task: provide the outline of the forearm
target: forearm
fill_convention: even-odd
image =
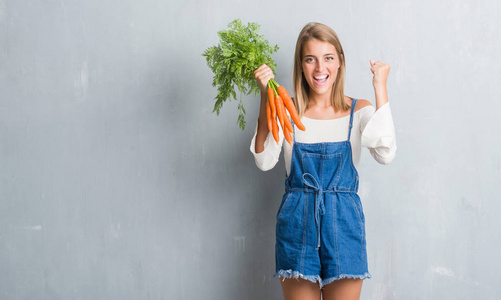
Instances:
[[[380,85],[374,85],[374,89],[376,102],[376,110],[383,106],[384,104],[388,103],[388,99],[387,92],[386,84],[382,84]]]
[[[265,92],[261,92],[261,100],[259,113],[258,118],[258,123],[256,136],[255,143],[255,149],[256,153],[260,153],[264,151],[264,144],[268,135],[269,132],[267,122],[266,105],[267,101],[267,97]]]

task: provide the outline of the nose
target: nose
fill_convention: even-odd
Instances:
[[[318,60],[317,62],[316,69],[317,72],[322,72],[324,69],[324,62],[322,60]]]

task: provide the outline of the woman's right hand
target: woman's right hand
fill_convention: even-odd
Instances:
[[[260,89],[262,93],[267,93],[267,84],[270,79],[274,78],[274,75],[272,70],[268,65],[264,64],[254,71],[254,75]]]

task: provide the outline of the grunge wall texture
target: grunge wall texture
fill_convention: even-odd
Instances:
[[[278,64],[277,80],[290,89],[294,46],[299,31],[308,21],[322,21],[337,31],[347,56],[347,95],[374,101],[368,59],[383,60],[391,65],[388,89],[397,135],[398,155],[389,166],[378,165],[364,148],[360,168],[360,193],[366,214],[369,264],[373,278],[364,282],[361,299],[500,299],[501,204],[499,191],[501,161],[499,113],[501,96],[501,8],[498,0],[422,1],[170,1],[148,0],[24,1],[0,0],[0,271],[0,299],[281,299],[280,283],[274,278],[275,216],[283,190],[284,170],[283,158],[269,173],[258,170],[249,149],[259,103],[255,96],[244,96],[248,125],[243,133],[236,124],[237,102],[226,103],[218,117],[212,111],[216,90],[211,85],[212,75],[200,53],[218,42],[217,32],[234,19],[261,23],[261,32],[281,49],[273,56]]]

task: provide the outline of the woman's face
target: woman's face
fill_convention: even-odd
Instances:
[[[330,43],[311,38],[305,45],[303,49],[302,70],[304,76],[310,87],[310,96],[331,95],[333,91],[333,87],[336,79],[340,63],[335,47]]]

